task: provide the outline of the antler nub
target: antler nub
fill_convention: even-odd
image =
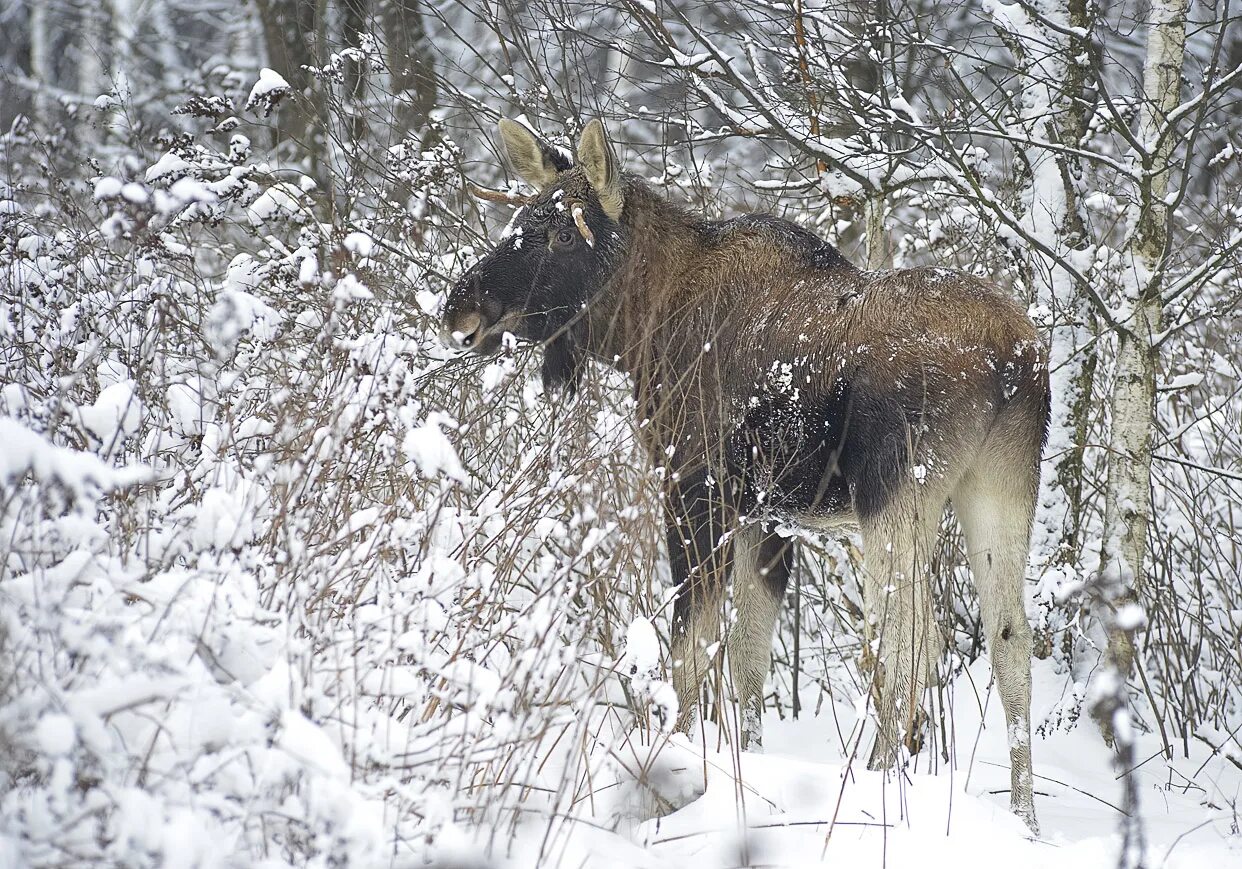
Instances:
[[[595,238],[591,230],[586,223],[582,206],[580,204],[574,203],[571,208],[571,213],[576,226],[583,238],[590,247],[594,248],[595,244]]]
[[[479,187],[472,182],[467,182],[466,186],[468,191],[474,196],[487,201],[496,202],[518,206],[526,205],[533,201],[534,197],[487,189]]]

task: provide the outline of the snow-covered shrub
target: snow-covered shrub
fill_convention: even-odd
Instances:
[[[614,670],[631,613],[665,617],[652,510],[619,381],[598,380],[570,416],[543,402],[525,355],[481,362],[448,358],[432,321],[445,280],[459,268],[453,235],[438,228],[454,176],[440,165],[460,153],[447,137],[419,154],[407,143],[390,152],[393,182],[422,203],[415,246],[407,208],[379,208],[329,222],[330,198],[307,175],[256,145],[263,133],[215,118],[242,109],[225,94],[199,94],[213,126],[202,135],[172,137],[164,152],[64,182],[31,172],[5,192],[3,248],[3,527],[0,815],[3,852],[28,865],[215,865],[263,859],[270,865],[362,865],[459,859],[479,824],[560,823],[591,783],[618,771],[608,752],[633,726],[626,684]],[[18,168],[42,159],[32,144],[12,137],[4,145]],[[360,186],[346,195],[376,197],[382,191]]]

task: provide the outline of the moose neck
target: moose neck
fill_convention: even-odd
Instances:
[[[627,185],[622,227],[625,240],[625,249],[610,281],[591,304],[589,351],[598,359],[631,374],[648,358],[648,342],[657,323],[653,319],[664,306],[665,296],[675,284],[675,276],[693,266],[696,255],[702,248],[701,229],[705,221],[682,207],[668,201],[639,180],[630,178]]]

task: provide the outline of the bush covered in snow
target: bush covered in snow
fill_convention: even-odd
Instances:
[[[350,4],[337,4],[315,55],[234,68],[217,61],[276,33],[239,4],[188,53],[173,77],[173,57],[92,82],[105,96],[36,90],[0,143],[0,866],[256,866],[719,865],[973,861],[1003,851],[1023,865],[1099,865],[1115,853],[1109,752],[1082,712],[1106,637],[1083,592],[1100,571],[1113,385],[1121,380],[1118,331],[1077,295],[1070,302],[1054,255],[1088,273],[1118,320],[1127,317],[1134,266],[1122,221],[1131,193],[1101,180],[1123,163],[1137,96],[1088,125],[1079,208],[1095,234],[1076,248],[1036,214],[1060,178],[1009,139],[1034,136],[1049,93],[982,97],[1005,130],[961,125],[960,87],[1000,69],[1046,83],[1052,75],[1014,42],[1048,36],[1015,6],[982,3],[975,21],[898,23],[808,4],[801,42],[761,15],[703,5],[682,21],[655,3],[491,10],[416,3],[401,27],[351,19]],[[935,560],[940,619],[949,640],[923,751],[892,777],[860,769],[868,738],[855,541],[805,535],[769,682],[769,758],[739,753],[727,684],[696,741],[670,731],[677,714],[665,659],[671,598],[654,474],[635,442],[628,383],[597,365],[573,404],[542,395],[535,350],[515,346],[493,359],[457,358],[439,343],[437,315],[446,287],[505,230],[509,208],[465,196],[464,176],[496,190],[507,184],[485,136],[500,110],[537,119],[559,145],[580,128],[607,77],[620,145],[648,181],[712,214],[778,209],[875,265],[943,262],[1008,282],[1024,295],[1066,368],[1031,579],[1030,608],[1041,644],[1035,695],[1037,798],[1049,842],[1030,841],[1004,809],[1005,748],[964,558],[950,522]],[[1176,865],[1218,864],[1238,853],[1242,593],[1238,277],[1229,154],[1211,156],[1221,190],[1178,204],[1153,429],[1157,434],[1141,610],[1138,664],[1128,688],[1152,816],[1150,834]],[[912,58],[971,33],[981,51],[921,104],[882,68],[868,91],[830,24],[836,11],[874,47],[906,39]],[[51,75],[46,16],[27,3],[32,73]],[[826,103],[867,123],[841,138],[817,117]],[[150,28],[171,38],[178,6],[158,1]],[[131,49],[140,30],[112,24]],[[577,71],[562,94],[556,68]],[[896,243],[877,247],[876,221]]]

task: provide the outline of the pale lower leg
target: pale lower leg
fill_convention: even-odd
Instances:
[[[712,664],[706,651],[720,639],[723,611],[723,589],[713,589],[710,594],[682,592],[675,604],[671,650],[671,663],[672,681],[679,704],[677,727],[679,731],[688,733],[695,720],[703,684]]]
[[[981,613],[998,690],[1005,715],[1011,763],[1011,807],[1035,832],[1038,828],[1034,810],[1030,718],[1032,634],[1023,604],[1023,586],[1029,540],[1030,516],[1034,500],[1023,497],[1014,487],[986,486],[970,478],[963,485],[961,495],[955,497],[955,510],[962,526],[981,607]]]
[[[895,763],[903,737],[913,734],[939,646],[932,641],[936,629],[932,610],[929,577],[930,554],[941,512],[925,513],[911,506],[863,524],[866,576],[864,599],[868,628],[869,653],[873,656],[872,693],[876,707],[877,737],[868,765],[873,769],[889,768]]]
[[[772,638],[788,576],[787,543],[773,536],[765,537],[756,527],[735,539],[732,564],[732,592],[736,619],[728,633],[727,644],[733,688],[737,699],[742,749],[756,750],[762,746],[762,715],[764,703],[764,684],[770,667]]]

